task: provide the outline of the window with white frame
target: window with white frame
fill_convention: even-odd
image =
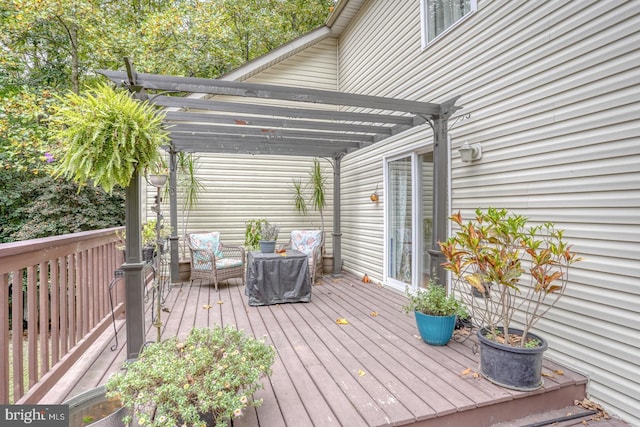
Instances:
[[[421,0],[421,4],[423,28],[423,41],[424,45],[429,43],[477,9],[477,0]]]

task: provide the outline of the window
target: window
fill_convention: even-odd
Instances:
[[[477,0],[422,0],[423,41],[424,45],[428,44],[440,35],[477,9]]]

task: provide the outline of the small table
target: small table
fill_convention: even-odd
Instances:
[[[247,252],[247,264],[245,293],[249,298],[249,305],[254,306],[296,302],[309,302],[311,298],[311,284],[309,272],[308,257],[304,253],[293,250],[287,250],[286,253],[275,253]]]

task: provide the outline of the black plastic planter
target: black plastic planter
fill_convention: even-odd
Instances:
[[[540,341],[540,345],[534,348],[516,347],[502,344],[486,338],[487,329],[480,329],[477,333],[480,344],[480,373],[490,381],[505,388],[522,391],[530,391],[538,389],[543,385],[542,372],[543,353],[548,347],[546,340],[536,335],[529,333],[526,337]],[[509,329],[510,334],[521,334],[522,330],[514,329]]]

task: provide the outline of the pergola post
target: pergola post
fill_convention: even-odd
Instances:
[[[179,276],[179,239],[178,235],[177,200],[177,159],[176,152],[171,148],[169,152],[169,162],[170,166],[169,177],[170,218],[171,234],[169,238],[170,242],[170,275],[172,284],[180,281]]]
[[[140,176],[137,170],[126,190],[126,201],[125,218],[126,226],[125,263],[120,267],[125,273],[125,300],[127,347],[127,359],[136,359],[144,342],[144,291],[143,287],[144,279],[143,272],[144,264],[142,260],[141,217]]]
[[[430,256],[430,277],[437,278],[440,284],[446,284],[446,271],[442,265],[445,260],[438,243],[448,238],[448,217],[449,207],[448,202],[450,174],[450,143],[448,135],[448,118],[461,107],[455,107],[455,103],[459,97],[455,97],[441,104],[441,113],[432,117],[432,122],[434,137],[434,175],[433,190],[435,203],[433,205],[433,228],[431,248],[428,252]]]
[[[338,155],[334,157],[333,172],[333,234],[333,271],[332,275],[335,277],[340,277],[342,273],[341,239],[341,204],[340,181],[341,161],[342,155]]]

